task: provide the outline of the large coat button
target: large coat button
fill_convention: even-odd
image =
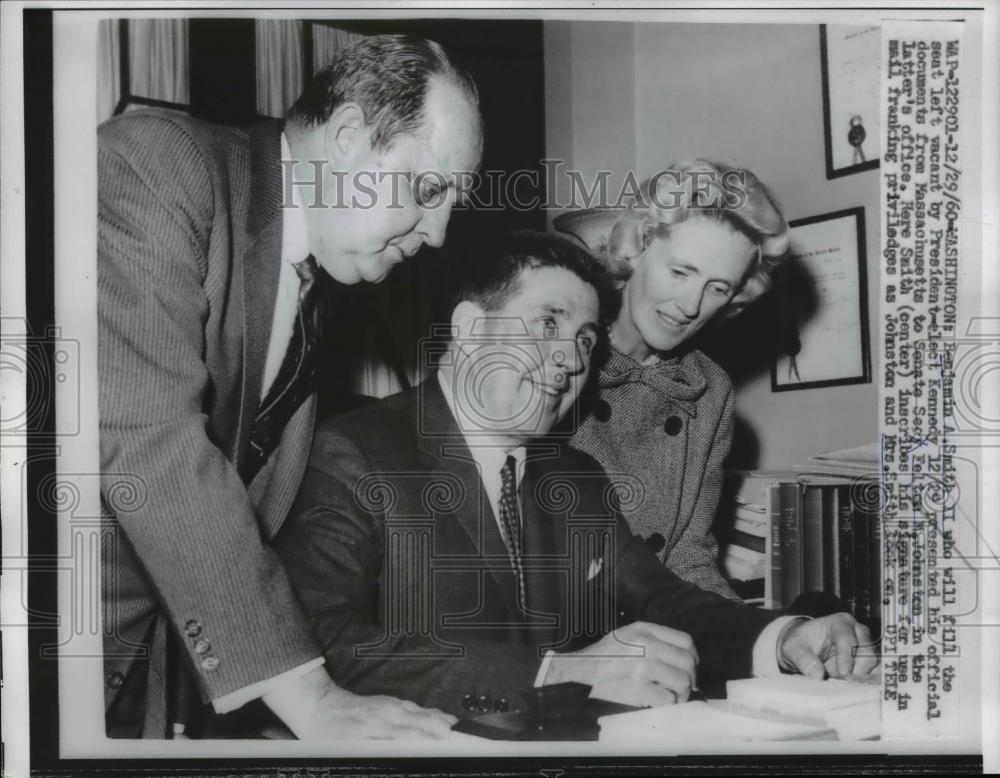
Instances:
[[[114,671],[107,676],[106,681],[107,686],[111,689],[119,689],[124,683],[124,675],[118,671]]]
[[[598,400],[594,406],[593,412],[596,419],[603,423],[607,423],[611,417],[611,408],[609,403],[604,400]]]
[[[211,648],[209,641],[202,638],[195,641],[194,646],[194,652],[199,655],[207,654]]]
[[[682,428],[682,421],[677,415],[671,415],[666,420],[664,424],[664,430],[668,436],[675,436],[679,434]]]
[[[501,713],[506,712],[509,708],[509,703],[507,699],[502,697],[495,700],[494,705],[494,711]]]
[[[476,698],[471,694],[466,694],[462,699],[462,705],[463,709],[470,712],[475,711],[477,707],[476,702]]]
[[[483,695],[478,698],[478,703],[477,707],[480,712],[485,713],[489,712],[491,708],[492,701],[490,697],[486,695]]]
[[[202,669],[208,672],[214,671],[220,665],[220,660],[214,656],[208,656],[201,660],[200,665]]]
[[[191,638],[196,638],[201,634],[202,628],[198,621],[192,619],[187,621],[185,624],[184,629],[186,635]]]

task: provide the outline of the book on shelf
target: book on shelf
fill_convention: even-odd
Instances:
[[[849,486],[837,486],[836,491],[838,526],[840,583],[837,593],[840,599],[855,613],[855,554],[854,514]]]
[[[854,520],[854,563],[855,571],[854,594],[854,614],[857,618],[866,620],[870,618],[871,612],[871,577],[870,537],[873,521],[871,512],[864,506],[855,501],[853,506]]]
[[[805,484],[801,487],[802,553],[802,585],[804,591],[824,591],[824,546],[822,500],[823,493],[821,488],[815,485]]]
[[[771,558],[767,577],[765,581],[765,600],[768,608],[781,609],[784,605],[785,593],[782,586],[782,573],[783,555],[781,526],[782,522],[781,501],[782,497],[780,487],[776,484],[771,488],[770,497],[770,526],[768,552]]]
[[[822,498],[822,516],[824,551],[823,563],[824,567],[823,580],[823,590],[830,592],[840,592],[839,533],[837,507],[837,493],[835,487],[821,490]]]
[[[870,536],[871,540],[869,561],[871,573],[870,582],[870,618],[872,622],[881,625],[883,601],[884,553],[882,547],[882,515],[876,512],[872,519]]]
[[[781,551],[780,562],[781,590],[782,596],[781,601],[782,607],[788,607],[803,591],[803,575],[802,524],[800,484],[796,481],[779,483],[779,498],[780,516],[779,527]]]

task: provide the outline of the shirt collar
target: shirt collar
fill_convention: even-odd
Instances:
[[[283,262],[295,264],[305,259],[310,255],[308,234],[305,213],[296,189],[293,185],[291,195],[293,207],[282,207],[282,238],[281,257]],[[282,169],[293,161],[290,148],[285,133],[281,133],[281,151]]]
[[[515,481],[519,485],[523,477],[526,449],[524,444],[511,449],[507,449],[490,441],[484,436],[470,436],[466,434],[459,412],[456,408],[450,385],[440,369],[437,373],[437,379],[446,403],[462,434],[464,441],[481,472],[488,479],[486,483],[491,483],[494,477],[499,480],[499,474],[508,456],[513,456],[515,460]]]

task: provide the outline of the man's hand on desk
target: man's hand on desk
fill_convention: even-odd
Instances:
[[[436,709],[423,708],[413,702],[381,695],[362,696],[354,694],[335,685],[323,667],[318,667],[276,691],[265,695],[262,699],[299,739],[439,739],[449,736],[451,727],[457,719]]]
[[[606,700],[639,706],[661,706],[687,701],[696,680],[698,657],[691,637],[684,632],[651,623],[636,622],[605,636],[597,642],[579,651],[554,655],[543,683],[547,685],[568,681],[578,681],[592,686],[592,696]]]
[[[798,672],[811,678],[822,679],[826,676],[837,678],[845,678],[849,676],[865,676],[873,670],[878,663],[874,644],[867,629],[847,613],[839,613],[825,617],[791,623],[779,639],[779,663],[782,669]]]

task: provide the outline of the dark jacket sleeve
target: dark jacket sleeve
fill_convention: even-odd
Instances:
[[[699,685],[707,691],[721,691],[726,680],[751,676],[754,643],[766,625],[781,615],[777,612],[751,607],[702,589],[680,578],[662,564],[641,538],[633,534],[619,511],[613,510],[615,517],[615,534],[617,546],[614,592],[618,624],[623,625],[636,621],[652,622],[688,633],[692,637],[699,655]]]
[[[474,690],[489,690],[492,699],[506,698],[512,710],[520,703],[519,690],[532,686],[541,661],[530,652],[513,650],[509,643],[492,640],[475,630],[462,631],[460,641],[436,639],[434,635],[445,615],[434,611],[433,599],[414,594],[427,591],[425,576],[431,576],[429,555],[419,555],[401,580],[390,580],[384,573],[387,560],[385,518],[397,499],[385,485],[374,486],[370,476],[376,471],[352,437],[325,425],[318,431],[309,466],[298,497],[275,543],[324,651],[328,673],[339,684],[356,693],[393,695],[458,715],[467,714],[462,700]],[[403,629],[389,628],[379,614],[391,608],[404,609],[393,618]]]
[[[678,578],[665,568],[639,538],[633,537],[621,550],[618,560],[618,594],[620,607],[627,621],[647,621],[664,625],[688,633],[693,639],[699,655],[699,682],[702,688],[718,690],[725,680],[748,677],[752,674],[752,657],[754,644],[763,629],[781,613],[744,605],[699,588]]]

